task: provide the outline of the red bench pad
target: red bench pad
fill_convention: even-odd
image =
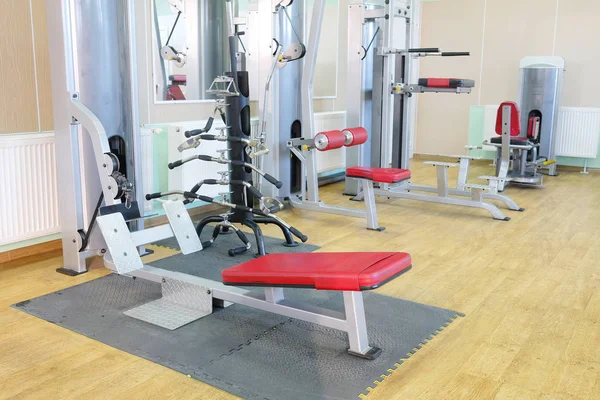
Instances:
[[[271,254],[257,258],[242,264],[228,268],[222,271],[222,280],[225,285],[249,286],[304,287],[325,290],[357,291],[374,289],[384,284],[395,277],[411,269],[411,256],[406,253],[384,252],[343,252],[341,253],[285,253]]]
[[[379,168],[355,166],[356,167],[350,167],[346,169],[346,176],[353,178],[374,180],[374,182],[389,183],[395,183],[412,178],[410,170],[393,168]]]

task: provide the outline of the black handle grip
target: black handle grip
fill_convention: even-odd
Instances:
[[[251,186],[247,188],[252,194],[254,197],[259,199],[263,198],[263,196],[261,192],[255,187],[253,186]]]
[[[237,166],[241,166],[241,167],[245,166],[246,163],[244,161],[238,160],[232,160],[231,163],[232,165]]]
[[[275,205],[270,207],[269,208],[270,213],[274,213],[272,214],[279,212],[281,209],[279,205]]]
[[[205,132],[204,131],[203,129],[195,129],[193,130],[187,131],[184,133],[185,137],[189,138],[193,136],[196,136]]]
[[[212,161],[213,157],[208,155],[198,155],[198,159],[204,161],[210,161],[208,162]]]
[[[193,197],[194,197],[202,201],[209,203],[213,203],[214,199],[208,196],[203,195],[199,195],[193,194],[192,198]]]
[[[183,160],[178,160],[176,161],[168,164],[168,168],[171,170],[182,165],[183,165]]]
[[[211,246],[212,244],[212,242],[210,241],[204,241],[206,242],[202,242],[202,246],[203,248],[207,248]]]
[[[248,249],[245,247],[238,247],[240,248],[229,249],[228,252],[229,256],[231,256],[231,257],[245,253]]]
[[[204,134],[200,137],[204,140],[209,140],[207,141],[215,140],[216,135],[212,134]]]
[[[283,186],[283,183],[274,177],[269,174],[266,174],[265,173],[264,178],[275,186],[275,187],[279,189],[280,188]]]
[[[441,55],[442,57],[446,57],[463,56],[470,56],[470,52],[442,52]]]
[[[205,184],[210,185],[214,185],[218,184],[218,181],[215,179],[206,179],[202,182]]]
[[[156,192],[158,193],[146,194],[145,198],[149,201],[149,200],[156,199],[162,197],[160,192]]]
[[[197,184],[195,185],[194,185],[192,189],[191,188],[190,192],[195,193],[197,193],[201,186],[201,184]]]
[[[187,191],[184,191],[183,194],[184,197],[187,198],[195,199],[198,198],[198,195],[195,193]]]
[[[407,51],[410,53],[439,53],[441,49],[437,48],[412,48]]]
[[[249,240],[242,230],[237,230],[236,233],[237,235],[243,243],[247,245],[249,242]]]
[[[301,240],[303,243],[307,241],[308,239],[308,237],[300,232],[300,231],[293,227],[289,227],[289,231]]]

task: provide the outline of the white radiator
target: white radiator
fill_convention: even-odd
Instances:
[[[562,107],[558,116],[555,149],[556,156],[562,156],[584,158],[596,158],[598,155],[598,151],[600,132],[600,109],[594,108],[586,108]]]
[[[343,148],[324,152],[317,152],[317,169],[318,173],[321,173],[338,169],[345,169],[346,163],[345,159],[346,155],[346,150],[344,146]],[[340,130],[346,128],[346,111],[341,111],[339,112],[327,112],[315,113],[315,135],[320,132],[332,130]]]
[[[0,135],[0,245],[17,242],[60,232],[60,227],[58,211],[58,192],[55,162],[54,133],[32,133],[34,134]]]

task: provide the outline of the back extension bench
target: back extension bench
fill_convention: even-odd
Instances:
[[[235,303],[343,331],[348,334],[348,353],[373,360],[382,350],[369,344],[362,292],[380,287],[411,269],[411,256],[406,253],[307,253],[269,254],[223,270],[221,282],[144,265],[137,251],[137,247],[159,240],[175,236],[184,255],[201,250],[202,246],[197,235],[191,235],[196,231],[182,201],[166,201],[164,205],[169,224],[129,233],[123,214],[118,213],[99,216],[97,222],[106,242],[105,265],[117,273],[153,281],[161,284],[162,294],[161,298],[126,311],[126,315],[169,329],[177,328],[212,313],[213,305],[225,307]],[[309,305],[295,303],[286,299],[283,292],[285,287],[339,291],[343,293],[344,313]],[[239,286],[254,286],[265,287],[263,292],[243,289]]]

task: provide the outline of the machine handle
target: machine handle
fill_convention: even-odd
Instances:
[[[307,241],[308,239],[308,237],[300,232],[300,231],[293,227],[289,227],[289,231],[301,240],[303,243]]]
[[[259,199],[260,199],[265,196],[255,187],[254,186],[250,186],[246,188],[250,191],[253,196]]]
[[[215,140],[216,135],[212,134],[203,134],[202,137],[203,140]]]
[[[209,203],[213,203],[214,199],[208,196],[202,195],[198,195],[193,193],[187,192],[185,192],[184,195],[185,197],[189,197],[196,198],[199,200]],[[187,195],[185,194],[189,194],[189,196]]]
[[[272,206],[268,208],[270,213],[273,214],[278,212],[282,209],[277,205],[273,205],[275,206]]]
[[[266,174],[265,173],[264,178],[275,186],[275,187],[279,189],[280,188],[283,186],[283,183],[274,177],[269,174]]]
[[[203,129],[194,129],[196,130],[186,131],[184,134],[186,138],[190,138],[190,137],[199,135],[205,132],[204,131]]]
[[[183,161],[184,160],[178,160],[176,161],[168,164],[168,168],[171,170],[184,164]]]
[[[209,162],[213,161],[213,157],[206,155],[198,155],[197,159],[204,161],[209,161]]]
[[[228,256],[235,257],[233,256],[244,254],[244,253],[249,250],[245,247],[238,247],[240,248],[229,249],[228,254],[230,255]]]
[[[244,232],[240,230],[236,230],[236,233],[237,235],[244,244],[246,245],[250,242],[249,241],[247,237],[244,233]]]
[[[155,192],[157,193],[148,194],[147,193],[145,197],[149,202],[149,200],[156,199],[162,197],[162,196],[161,192]]]
[[[206,179],[202,182],[205,184],[210,185],[214,185],[219,184],[218,180],[216,179]],[[194,192],[193,188],[192,191]]]
[[[470,56],[470,52],[442,52],[441,55],[442,57],[446,57],[463,56]]]
[[[407,51],[410,53],[439,53],[441,49],[437,48],[412,48]]]

